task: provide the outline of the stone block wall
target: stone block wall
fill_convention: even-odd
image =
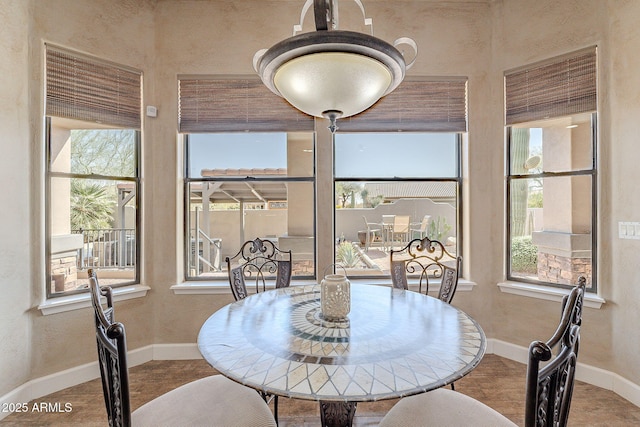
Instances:
[[[591,284],[592,267],[590,258],[573,258],[547,253],[539,252],[537,268],[538,272],[538,277],[541,281],[569,285],[576,284],[580,276],[585,276],[587,280],[587,284]]]
[[[61,292],[75,289],[77,286],[77,261],[78,263],[77,255],[70,255],[52,259],[51,264],[51,292]]]

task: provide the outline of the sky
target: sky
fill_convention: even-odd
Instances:
[[[540,128],[531,128],[530,131],[530,148],[539,150],[541,155],[542,145],[542,129]],[[531,150],[534,151],[536,150]]]
[[[336,134],[335,153],[335,176],[342,177],[452,177],[457,176],[456,161],[456,135],[452,133],[386,133],[372,134]]]
[[[335,170],[338,177],[432,177],[449,177],[456,176],[456,134],[414,133],[348,134],[335,135]],[[192,177],[199,177],[201,169],[252,168],[286,168],[286,133],[232,133],[230,134],[190,134],[190,167]]]
[[[231,133],[229,134],[189,134],[190,147],[191,175],[199,178],[201,169],[227,169],[250,168],[286,168],[286,133]]]

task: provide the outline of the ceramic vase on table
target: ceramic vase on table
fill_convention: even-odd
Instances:
[[[350,283],[345,274],[327,274],[321,282],[321,309],[324,319],[331,321],[341,321],[346,319],[350,311]]]

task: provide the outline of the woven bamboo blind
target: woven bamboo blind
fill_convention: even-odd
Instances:
[[[350,118],[338,120],[339,132],[385,132],[402,131],[467,132],[467,78],[456,78],[448,79],[444,78],[431,80],[406,80],[394,91],[380,100],[369,109]]]
[[[596,111],[597,107],[596,48],[590,48],[573,54],[505,73],[505,102],[506,116],[505,121],[507,125],[575,114]]]
[[[57,47],[46,45],[46,115],[100,123],[127,128],[137,129],[141,128],[141,72]]]
[[[297,110],[282,98],[274,94],[258,79],[225,79],[190,77],[179,78],[179,131],[185,133],[253,131],[314,131],[314,118]]]

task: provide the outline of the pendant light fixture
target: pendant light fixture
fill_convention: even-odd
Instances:
[[[328,118],[331,122],[330,131],[335,132],[337,119],[352,116],[369,108],[381,98],[394,90],[403,80],[407,69],[412,65],[417,53],[417,45],[412,39],[404,37],[397,39],[392,45],[372,35],[338,29],[338,0],[307,0],[302,10],[300,24],[294,27],[294,35],[269,48],[258,51],[253,58],[253,66],[265,85],[274,93],[284,98],[297,109],[312,116]],[[313,2],[316,31],[299,34],[305,15]],[[413,59],[407,64],[403,55],[398,49],[398,45],[406,45],[413,49]],[[372,27],[371,19],[366,18],[364,7],[360,0],[352,0],[360,6],[366,26]]]

